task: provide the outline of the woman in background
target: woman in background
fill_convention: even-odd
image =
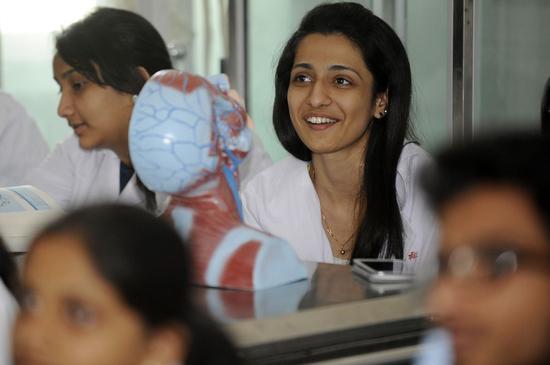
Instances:
[[[14,329],[14,357],[17,365],[50,363],[58,365],[118,365],[155,364],[159,365],[190,364],[236,364],[240,363],[233,347],[224,335],[207,319],[196,310],[190,287],[190,259],[186,247],[175,230],[167,223],[138,208],[119,205],[89,207],[75,211],[47,227],[32,243],[22,274],[21,307]]]
[[[302,260],[347,264],[351,258],[391,257],[404,259],[411,263],[421,262],[433,251],[436,229],[417,182],[418,169],[429,161],[427,153],[409,139],[409,112],[411,101],[411,72],[405,49],[395,32],[382,20],[357,3],[333,3],[318,6],[308,13],[287,43],[279,60],[275,78],[274,127],[281,143],[292,156],[263,171],[245,185],[242,194],[246,223],[289,240]]]
[[[53,75],[60,88],[59,116],[66,119],[74,134],[58,146],[42,164],[27,177],[27,182],[50,194],[64,208],[104,201],[117,201],[145,206],[153,212],[157,207],[155,195],[143,186],[134,174],[128,148],[128,129],[135,95],[139,93],[147,79],[157,71],[173,68],[165,43],[155,28],[145,19],[139,15],[125,10],[109,8],[99,8],[82,20],[73,24],[58,36],[56,42],[56,53],[53,60]],[[240,169],[242,181],[272,163],[256,138],[252,149]]]
[[[30,116],[22,105],[10,95],[0,90],[0,157],[0,186],[9,186],[20,185],[29,170],[39,165],[50,150],[40,131],[34,119]]]

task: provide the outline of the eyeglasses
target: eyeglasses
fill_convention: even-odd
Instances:
[[[479,247],[463,246],[456,248],[446,255],[440,255],[439,260],[439,277],[474,278],[486,281],[495,281],[509,276],[520,270],[526,269],[545,270],[550,269],[550,254],[539,253],[525,250],[511,249],[509,245],[484,244],[483,247]]]

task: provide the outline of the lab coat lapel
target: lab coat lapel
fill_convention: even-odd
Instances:
[[[143,206],[145,205],[145,198],[143,194],[138,187],[137,182],[136,174],[134,174],[128,182],[119,196],[118,202],[130,204],[134,205],[136,204]]]

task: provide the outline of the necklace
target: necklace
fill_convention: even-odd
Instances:
[[[347,240],[342,243],[340,241],[336,236],[334,232],[328,223],[327,219],[321,208],[322,226],[329,237],[335,242],[338,247],[340,245],[339,254],[343,256],[346,254],[346,245],[352,237],[350,236]],[[313,166],[310,161],[308,164],[308,171],[312,180],[315,186],[315,170]]]
[[[351,237],[343,243],[341,245],[340,242],[328,224],[327,221],[326,217],[322,211],[321,212],[322,222],[323,228],[324,228],[326,232],[339,247],[340,245],[340,252],[339,250],[340,255],[344,256],[346,253],[345,245],[346,247],[346,245],[349,241]]]

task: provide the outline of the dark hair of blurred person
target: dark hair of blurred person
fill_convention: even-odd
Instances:
[[[23,270],[21,308],[14,330],[14,356],[17,364],[51,362],[60,365],[76,365],[99,364],[105,365],[146,364],[235,364],[240,362],[231,343],[210,320],[199,312],[193,302],[190,280],[190,257],[186,247],[175,230],[167,223],[138,208],[116,205],[88,207],[71,213],[52,224],[39,234],[32,244]]]
[[[488,364],[510,365],[515,364],[532,365],[550,363],[550,348],[548,344],[550,333],[550,138],[520,132],[508,135],[489,137],[444,151],[436,158],[436,167],[425,174],[425,186],[440,219],[440,274],[429,300],[429,312],[449,332],[457,364],[481,365]]]

